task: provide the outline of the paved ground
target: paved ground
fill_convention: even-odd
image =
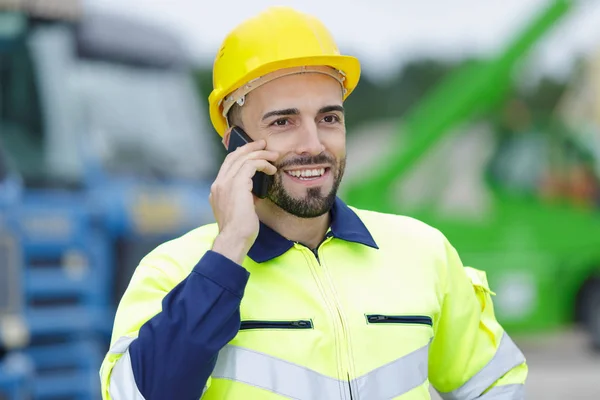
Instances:
[[[523,339],[517,342],[523,350],[529,362],[529,377],[527,395],[526,400],[600,400],[600,354],[595,354],[589,351],[584,335],[578,332],[568,332],[568,333],[541,338],[529,339]],[[432,399],[439,400],[438,394],[432,394]]]

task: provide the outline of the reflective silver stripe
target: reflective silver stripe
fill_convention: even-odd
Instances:
[[[131,358],[128,349],[131,344],[137,338],[125,336],[118,339],[109,350],[109,354],[123,354],[113,367],[110,377],[109,388],[109,393],[112,400],[145,400],[139,391],[135,382],[131,362]]]
[[[496,353],[489,363],[484,367],[462,386],[454,391],[446,393],[439,393],[444,400],[465,400],[478,399],[484,391],[494,384],[494,383],[512,369],[522,364],[526,361],[524,355],[508,335],[504,333]]]
[[[111,374],[109,388],[109,393],[112,400],[144,400],[144,398],[138,390],[134,377],[129,351],[127,350],[117,362],[113,368]]]
[[[123,354],[114,366],[111,372],[109,387],[109,393],[112,400],[145,400],[143,396],[139,391],[134,377],[130,354],[128,349],[131,344],[136,338],[124,336],[118,339],[115,343],[109,350],[109,354]],[[205,386],[202,393],[202,397],[208,388]]]
[[[347,381],[343,382],[337,379],[331,378],[299,365],[255,351],[235,346],[227,345],[219,353],[217,361],[212,377],[237,381],[277,393],[281,395],[296,399],[331,399],[350,398]]]
[[[512,384],[508,385],[498,386],[493,388],[487,393],[479,398],[481,400],[525,400],[525,386],[522,384]]]
[[[428,356],[429,344],[423,347],[356,379],[352,387],[358,387],[358,399],[389,399],[394,398],[408,392],[424,383],[428,378]]]
[[[227,345],[220,351],[212,377],[237,381],[257,387],[295,399],[350,399],[349,384],[347,380],[340,380],[323,375],[313,370],[266,354],[235,346]],[[356,379],[351,381],[352,388],[356,390],[355,396],[362,399],[391,398],[402,395],[424,383],[428,377],[428,345]]]
[[[130,345],[136,338],[132,337],[124,336],[125,337],[120,337],[115,343],[109,350],[109,353],[114,354],[122,354],[126,352]]]

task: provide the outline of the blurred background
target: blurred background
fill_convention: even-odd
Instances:
[[[354,2],[305,0],[279,2],[316,15],[330,27],[343,52],[359,56],[363,65],[362,81],[347,102],[348,169],[339,195],[353,206],[409,215],[441,229],[458,250],[465,264],[487,271],[498,318],[524,350],[530,362],[529,399],[600,399],[600,76],[600,2],[580,0],[451,0]],[[206,196],[225,153],[209,122],[207,107],[213,57],[226,33],[238,23],[274,3],[262,0],[218,2],[209,6],[193,0],[87,0],[0,0],[0,400],[100,399],[98,371],[109,342],[115,308],[139,260],[157,245],[214,219]]]

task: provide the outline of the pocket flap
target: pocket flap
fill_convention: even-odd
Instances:
[[[465,266],[464,269],[467,275],[470,279],[475,288],[483,291],[491,295],[497,295],[490,289],[489,285],[486,272],[481,270],[476,269],[471,267]]]

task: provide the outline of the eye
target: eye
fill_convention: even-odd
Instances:
[[[323,121],[329,124],[339,122],[340,120],[340,119],[337,115],[331,114],[333,115],[328,115],[323,118]]]
[[[270,124],[273,126],[286,126],[288,122],[289,122],[287,118],[276,119],[273,123]]]

